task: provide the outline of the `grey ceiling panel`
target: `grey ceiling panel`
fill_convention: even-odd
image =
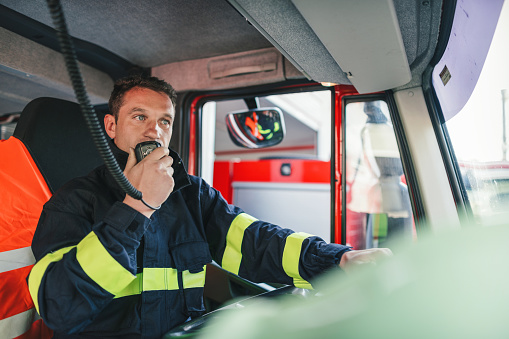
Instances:
[[[230,3],[234,6],[278,48],[284,56],[293,63],[297,68],[311,79],[326,82],[333,82],[345,84],[349,84],[350,82],[344,73],[321,42],[317,39],[316,35],[296,8],[291,1],[251,0],[230,0]]]
[[[77,1],[63,0],[62,5],[70,33],[74,37],[88,41],[104,48],[137,65],[144,67],[151,67],[173,62],[195,59],[270,47],[270,43],[224,0],[152,0],[148,1],[128,0],[97,0]],[[31,18],[53,27],[50,15],[44,0],[19,1],[15,0],[0,0],[1,4]]]
[[[396,87],[407,83],[412,79],[406,53],[402,39],[398,21],[392,0],[341,0],[315,0],[311,2],[307,0],[291,0],[295,5],[335,60],[345,72],[352,83],[360,93],[369,93]]]
[[[290,0],[273,1],[269,0],[228,0],[232,5],[257,27],[294,65],[311,79],[318,81],[328,81],[343,84],[351,83],[347,77],[342,64],[338,65],[325,46],[315,39],[316,34]],[[411,86],[421,85],[422,73],[433,56],[438,37],[439,31],[442,7],[442,0],[423,1],[419,0],[394,0],[394,9],[400,29],[407,60],[403,60],[404,67],[410,67],[411,79],[405,78],[406,85],[399,82],[386,82],[388,87],[382,85],[379,89],[390,89],[392,85],[399,89]],[[358,42],[353,38],[348,44],[348,38],[355,36],[350,31],[354,27],[347,27],[337,34],[343,35],[345,43],[338,47],[347,49]],[[362,17],[358,18],[360,25],[371,19]],[[311,6],[317,6],[317,1],[303,1]],[[333,24],[334,18],[322,18],[326,22]],[[342,0],[329,1],[341,6]],[[376,64],[372,67],[386,67],[384,63]],[[378,80],[377,76],[373,76],[373,80]],[[369,85],[369,78],[364,82]]]

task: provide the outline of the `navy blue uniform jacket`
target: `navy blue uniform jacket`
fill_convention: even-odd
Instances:
[[[37,261],[28,278],[30,292],[39,313],[48,326],[55,330],[55,338],[120,337],[159,338],[170,329],[204,312],[203,293],[206,264],[214,260],[226,269],[255,282],[275,282],[307,287],[311,278],[337,265],[341,255],[348,247],[335,244],[328,244],[318,237],[300,233],[258,220],[226,202],[219,192],[198,177],[188,175],[176,153],[171,151],[175,165],[175,189],[159,210],[149,219],[123,203],[125,195],[104,166],[98,167],[87,176],[70,181],[45,204],[33,239],[32,248]],[[127,161],[127,154],[111,144],[112,149],[122,169]]]

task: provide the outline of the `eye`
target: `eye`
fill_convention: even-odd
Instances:
[[[171,123],[171,121],[167,119],[162,119],[161,122],[163,125],[170,125]]]
[[[145,116],[141,115],[136,115],[134,118],[135,120],[142,121],[146,119]]]

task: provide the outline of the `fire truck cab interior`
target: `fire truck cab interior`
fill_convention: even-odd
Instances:
[[[454,127],[481,74],[490,46],[507,23],[507,4],[502,0],[490,0],[482,5],[472,0],[337,0],[262,0],[78,1],[62,0],[62,9],[89,100],[99,121],[108,113],[107,102],[115,80],[131,74],[152,75],[172,83],[178,95],[171,147],[180,154],[189,173],[201,176],[221,192],[228,202],[242,207],[246,212],[296,230],[316,234],[328,241],[350,245],[357,249],[392,246],[394,242],[416,243],[422,234],[460,228],[465,221],[476,224],[489,223],[504,212],[507,160],[483,163],[464,157]],[[0,335],[23,338],[52,335],[36,315],[24,281],[34,261],[29,247],[43,203],[66,181],[85,174],[103,162],[89,132],[73,86],[47,1],[0,0],[0,235],[0,305]],[[290,286],[251,282],[210,264],[205,291],[207,311],[214,311],[240,297],[287,294],[302,296],[308,293]],[[193,334],[207,317],[177,329],[168,337]],[[502,108],[509,99],[507,81],[502,85]]]

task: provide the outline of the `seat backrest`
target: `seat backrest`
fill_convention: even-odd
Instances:
[[[43,205],[60,186],[72,178],[86,174],[102,162],[89,133],[79,107],[76,103],[50,98],[39,98],[29,103],[23,111],[21,115],[13,136],[6,140],[0,140],[0,333],[2,337],[26,339],[33,338],[51,338],[52,333],[37,316],[27,287],[26,278],[35,261],[30,246]]]
[[[13,135],[24,143],[47,182],[52,192],[54,192],[72,178],[85,175],[103,162],[95,147],[78,104],[60,99],[50,98],[39,98],[32,101],[26,106],[21,115]],[[104,114],[100,114],[99,120],[102,122]]]

